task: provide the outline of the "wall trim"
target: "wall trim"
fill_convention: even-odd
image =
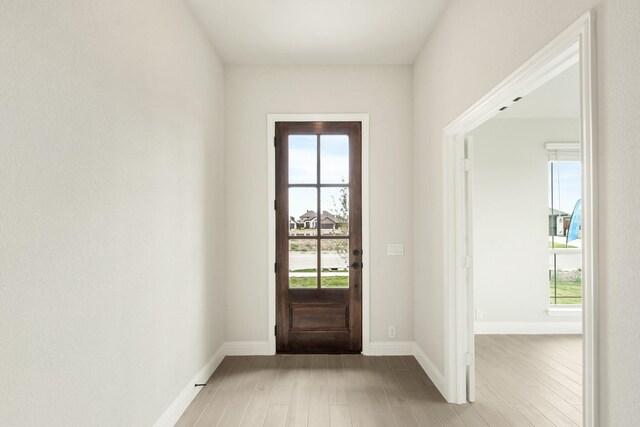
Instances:
[[[544,334],[548,335],[559,334],[582,334],[582,322],[576,322],[475,322],[475,334],[479,335],[490,334]]]
[[[368,352],[362,354],[369,356],[388,356],[409,355],[413,355],[415,343],[412,341],[378,341],[369,343]]]
[[[417,361],[428,376],[445,399],[449,401],[449,396],[447,396],[448,389],[444,374],[437,367],[416,342],[414,346],[413,354]]]
[[[571,317],[582,318],[583,311],[581,306],[579,307],[565,307],[559,306],[557,307],[549,307],[546,311],[547,315],[551,317]]]
[[[183,389],[153,425],[155,427],[173,427],[192,401],[202,389],[202,387],[195,387],[194,384],[199,383],[205,383],[217,368],[225,356],[225,346],[223,343],[210,359],[185,386]]]
[[[573,64],[578,63],[580,68],[582,184],[583,221],[582,274],[583,311],[582,316],[583,340],[583,426],[594,427],[599,425],[599,405],[598,302],[598,235],[597,148],[596,79],[594,11],[590,10],[559,35],[446,127],[442,131],[443,260],[444,330],[444,369],[450,403],[463,403],[474,399],[475,379],[475,363],[467,367],[463,359],[474,352],[473,315],[473,283],[461,261],[471,253],[466,237],[468,221],[465,200],[465,174],[459,166],[463,156],[465,134],[494,116],[501,107],[510,105],[517,96],[523,96]]]
[[[269,341],[234,341],[232,342],[225,342],[223,346],[225,356],[266,355],[272,355],[273,353],[270,348]]]

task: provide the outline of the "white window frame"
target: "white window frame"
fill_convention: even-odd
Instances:
[[[548,164],[552,162],[572,162],[581,163],[580,142],[546,142],[545,147],[548,153]],[[582,299],[580,304],[548,304],[547,315],[552,317],[559,316],[580,316],[582,312]],[[549,254],[561,254],[582,253],[582,248],[549,248]]]

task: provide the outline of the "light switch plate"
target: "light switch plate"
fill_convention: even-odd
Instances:
[[[387,247],[387,255],[392,256],[403,256],[404,254],[403,244],[388,244]]]

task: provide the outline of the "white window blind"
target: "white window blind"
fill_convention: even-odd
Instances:
[[[548,142],[544,144],[548,154],[548,161],[581,161],[580,142]]]

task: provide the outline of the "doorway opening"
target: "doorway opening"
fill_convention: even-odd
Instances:
[[[445,128],[443,133],[445,246],[445,303],[446,321],[445,373],[448,380],[446,397],[450,402],[461,403],[476,400],[476,372],[487,360],[477,360],[475,332],[492,331],[499,335],[478,340],[478,345],[511,346],[512,356],[534,354],[537,361],[545,360],[537,371],[563,371],[570,377],[569,394],[562,389],[550,390],[543,387],[530,396],[529,403],[543,405],[555,396],[562,395],[557,402],[565,402],[574,422],[588,426],[597,425],[596,360],[597,315],[596,310],[595,174],[594,139],[595,131],[592,16],[587,13],[465,113]],[[543,98],[561,94],[548,88],[572,71],[577,72],[577,121],[574,138],[571,134],[543,135],[540,131],[552,129],[552,124],[533,124],[528,133],[536,135],[535,151],[523,156],[524,147],[517,144],[527,132],[523,124],[505,123],[508,116],[526,115],[532,99],[547,91]],[[525,334],[578,332],[582,326],[582,343],[550,338],[558,353],[565,353],[568,362],[557,356],[558,366],[552,366],[555,351],[517,337],[509,338],[503,334],[515,331]],[[493,188],[502,187],[490,197],[476,193],[478,166],[473,158],[482,142],[484,164],[497,164],[496,158],[512,155],[502,165],[503,181],[495,171],[481,174],[485,184],[493,181]],[[538,175],[539,186],[530,178],[530,189],[510,187],[508,181],[528,168]],[[547,307],[534,309],[539,317],[507,322],[494,316],[507,313],[516,318],[536,301]],[[580,188],[568,191],[566,186],[576,184],[558,180],[558,171],[565,177],[577,172]],[[534,296],[528,290],[515,288],[528,282],[536,283]],[[522,383],[511,383],[511,393],[522,393],[525,387]],[[478,285],[488,289],[493,301],[483,299]],[[502,209],[485,205],[487,200],[502,200]],[[576,415],[576,400],[582,400],[583,413]],[[564,100],[545,105],[547,110],[558,107]],[[479,248],[477,244],[492,241],[493,247]],[[479,206],[485,217],[479,218],[473,213]],[[502,136],[504,144],[489,151],[491,143],[499,145]],[[499,135],[511,126],[511,135]],[[524,243],[529,237],[540,244]],[[493,352],[493,356],[500,358],[505,354]],[[536,254],[526,254],[533,246]],[[575,354],[576,347],[580,349],[578,361]],[[555,193],[562,186],[562,197]],[[572,315],[577,322],[567,322]],[[491,308],[479,306],[478,301]]]
[[[579,69],[577,62],[467,134],[465,155],[471,162],[467,176],[467,195],[471,254],[474,261],[468,271],[472,278],[475,343],[473,364],[468,373],[468,399],[484,403],[497,399],[505,404],[499,410],[514,409],[504,415],[523,424],[537,424],[546,418],[558,424],[582,424],[581,277],[581,237],[580,222],[581,190]]]

